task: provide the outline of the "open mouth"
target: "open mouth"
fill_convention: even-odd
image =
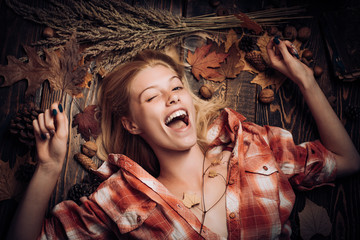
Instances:
[[[185,127],[189,125],[189,117],[186,111],[182,110],[178,110],[166,118],[165,122],[166,126],[167,126],[173,129],[179,129]]]

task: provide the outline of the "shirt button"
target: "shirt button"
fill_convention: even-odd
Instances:
[[[235,184],[233,183],[236,182],[232,179],[229,180],[229,185]]]
[[[236,216],[237,215],[233,212],[229,214],[229,217],[232,219],[234,219]]]
[[[263,166],[263,168],[266,172],[268,169],[268,167],[267,166]]]
[[[137,216],[137,221],[138,223],[141,222],[141,216]]]

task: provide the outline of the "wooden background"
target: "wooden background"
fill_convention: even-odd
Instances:
[[[295,85],[288,81],[283,84],[276,94],[274,102],[270,105],[265,105],[258,102],[257,98],[260,91],[260,87],[249,82],[254,76],[247,73],[242,73],[234,80],[224,82],[220,92],[230,101],[232,107],[246,116],[249,121],[253,121],[261,125],[267,124],[282,127],[292,132],[296,143],[317,139],[318,137],[315,124],[300,93]],[[326,237],[318,235],[314,239],[360,239],[360,173],[353,176],[337,180],[334,187],[327,186],[319,188],[309,192],[296,192],[297,198],[294,210],[290,219],[293,224],[293,232],[292,239],[301,239],[298,213],[303,210],[306,198],[325,208],[330,218],[332,225],[332,230],[330,235]],[[312,21],[307,22],[312,29],[311,39],[308,48],[313,51],[316,63],[324,69],[324,73],[318,80],[321,87],[331,102],[334,109],[344,124],[358,150],[360,150],[360,120],[346,117],[344,113],[348,105],[360,106],[360,81],[345,83],[338,80],[333,74],[320,26],[318,21],[323,11],[329,11],[346,6],[354,1],[331,2],[327,1],[305,1],[308,4],[308,14],[313,16]],[[17,157],[28,150],[8,136],[10,118],[20,109],[21,105],[31,100],[44,109],[48,107],[50,103],[58,98],[59,93],[49,93],[48,87],[44,85],[33,99],[25,99],[24,95],[27,85],[25,81],[21,81],[10,87],[0,88],[0,151],[1,161],[8,163],[12,167]],[[0,0],[0,64],[7,64],[6,56],[11,55],[21,57],[25,55],[22,45],[28,45],[41,38],[44,26],[30,22],[17,15],[6,5],[4,0]],[[174,14],[186,17],[215,12],[221,7],[231,12],[238,10],[245,12],[257,10],[270,6],[281,7],[305,2],[304,1],[266,0],[239,1],[231,0],[223,0],[217,8],[210,4],[218,1],[199,0],[141,1],[128,1],[134,5],[142,5],[169,10]],[[62,176],[59,181],[49,204],[49,209],[60,201],[67,198],[68,189],[77,182],[81,181],[87,174],[79,164],[72,159],[73,154],[80,151],[80,146],[84,141],[76,132],[76,128],[71,128],[71,149],[66,160]],[[3,238],[11,218],[16,208],[18,197],[14,197],[0,202],[0,238]],[[77,102],[81,107],[95,103],[94,89],[95,85],[84,93],[85,97]],[[80,111],[78,106],[67,97],[65,107],[70,118]],[[35,6],[46,8],[47,4],[45,0],[27,1]],[[203,82],[192,80],[192,86],[195,93]]]

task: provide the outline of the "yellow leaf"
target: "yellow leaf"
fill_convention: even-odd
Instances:
[[[316,204],[307,198],[304,210],[299,213],[300,227],[300,231],[301,237],[305,240],[310,239],[316,234],[320,234],[324,236],[328,236],[330,234],[332,226],[326,209]]]
[[[211,172],[210,170],[208,175],[210,178],[214,178],[219,175],[218,174],[217,172],[212,170]]]
[[[200,200],[200,196],[199,198],[195,193],[193,194],[184,193],[184,196],[182,201],[185,206],[190,209],[191,208],[199,204],[200,204],[201,198]]]

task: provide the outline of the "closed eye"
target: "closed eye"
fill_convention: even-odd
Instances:
[[[173,87],[173,91],[175,91],[183,89],[183,87],[182,86],[178,86],[174,88]]]
[[[151,102],[151,100],[152,100],[157,97],[155,96],[152,97],[147,99],[146,102]]]

